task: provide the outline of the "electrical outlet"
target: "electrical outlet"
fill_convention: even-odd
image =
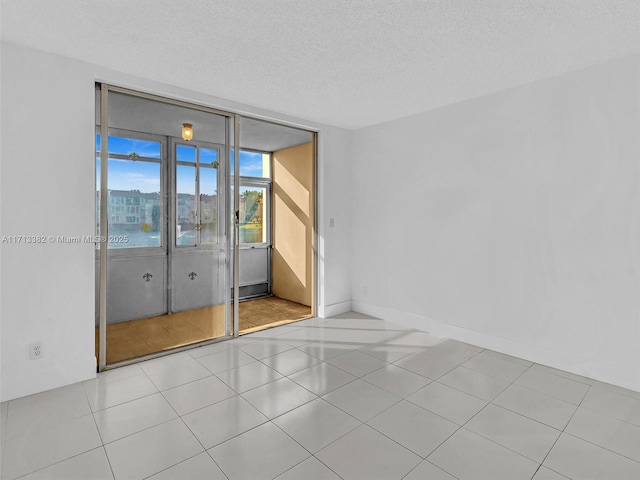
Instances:
[[[29,345],[29,351],[30,359],[38,359],[42,358],[43,352],[42,342],[38,341],[33,343]]]
[[[334,218],[330,218],[329,221],[329,226],[330,228],[334,228],[335,226],[335,222]]]

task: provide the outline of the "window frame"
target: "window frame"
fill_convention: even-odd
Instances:
[[[160,217],[159,223],[160,245],[149,246],[115,247],[107,243],[108,256],[151,255],[156,255],[161,251],[166,251],[168,243],[166,225],[167,221],[166,194],[167,175],[166,171],[167,157],[167,144],[165,136],[108,127],[108,137],[115,137],[155,142],[160,144],[160,158],[139,156],[133,161],[129,155],[119,154],[107,154],[108,160],[115,159],[158,164],[160,168],[160,190],[159,195]],[[110,220],[112,216],[123,217],[125,225],[127,216],[140,217],[140,205],[128,204],[124,201],[112,204],[122,209],[118,212],[107,212]],[[101,159],[100,149],[96,147],[95,152],[96,182],[96,192],[97,196],[96,207],[96,236],[98,231],[100,217],[100,194],[98,181],[100,172],[98,164]],[[127,213],[127,207],[138,207],[138,213]],[[100,125],[96,125],[96,141],[101,132]],[[121,234],[113,234],[112,228],[108,228],[109,236],[113,237]],[[100,249],[100,243],[95,241],[96,251]],[[111,190],[108,190],[108,197],[110,197]]]
[[[239,242],[240,249],[253,248],[272,248],[272,183],[273,161],[273,152],[248,148],[240,148],[240,153],[239,157],[241,157],[243,151],[254,153],[258,153],[269,156],[269,177],[239,176],[239,188],[248,187],[265,188],[265,198],[263,200],[263,214],[265,219],[264,223],[267,231],[266,236],[266,242],[247,243]],[[234,186],[234,176],[232,173],[230,183]],[[239,210],[239,204],[236,209]],[[243,195],[240,192],[239,196]]]
[[[223,223],[219,220],[224,216],[224,205],[220,194],[226,190],[222,187],[225,180],[223,165],[224,164],[225,146],[217,143],[193,140],[188,141],[175,137],[170,137],[169,144],[171,155],[170,165],[172,190],[171,197],[171,214],[172,225],[168,225],[170,232],[170,237],[171,248],[176,250],[195,249],[226,249],[224,239],[226,234]],[[202,225],[202,209],[200,191],[200,168],[216,170],[216,219],[217,239],[215,243],[201,243],[201,230],[196,230],[196,244],[177,244],[178,208],[177,166],[187,166],[195,169],[195,191],[197,224]],[[178,161],[177,150],[179,146],[196,147],[195,161]],[[217,165],[209,164],[200,162],[200,149],[211,150],[217,150]]]

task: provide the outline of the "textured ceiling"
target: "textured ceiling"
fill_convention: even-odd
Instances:
[[[416,113],[640,52],[640,0],[225,0],[191,1],[157,0],[1,0],[2,40],[83,60],[128,73],[309,120],[350,128],[358,128]]]

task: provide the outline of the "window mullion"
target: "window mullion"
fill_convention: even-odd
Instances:
[[[199,247],[201,244],[201,228],[202,224],[201,213],[200,181],[200,168],[199,157],[200,149],[196,146],[195,157],[195,177],[196,213],[196,225],[194,226],[196,231],[196,243]]]

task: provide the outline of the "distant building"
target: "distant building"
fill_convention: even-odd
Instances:
[[[108,193],[108,208],[110,225],[122,227],[128,227],[135,231],[143,225],[150,225],[152,231],[157,231],[160,227],[160,218],[161,206],[160,193],[156,192],[148,193],[143,193],[138,190],[110,190]]]

